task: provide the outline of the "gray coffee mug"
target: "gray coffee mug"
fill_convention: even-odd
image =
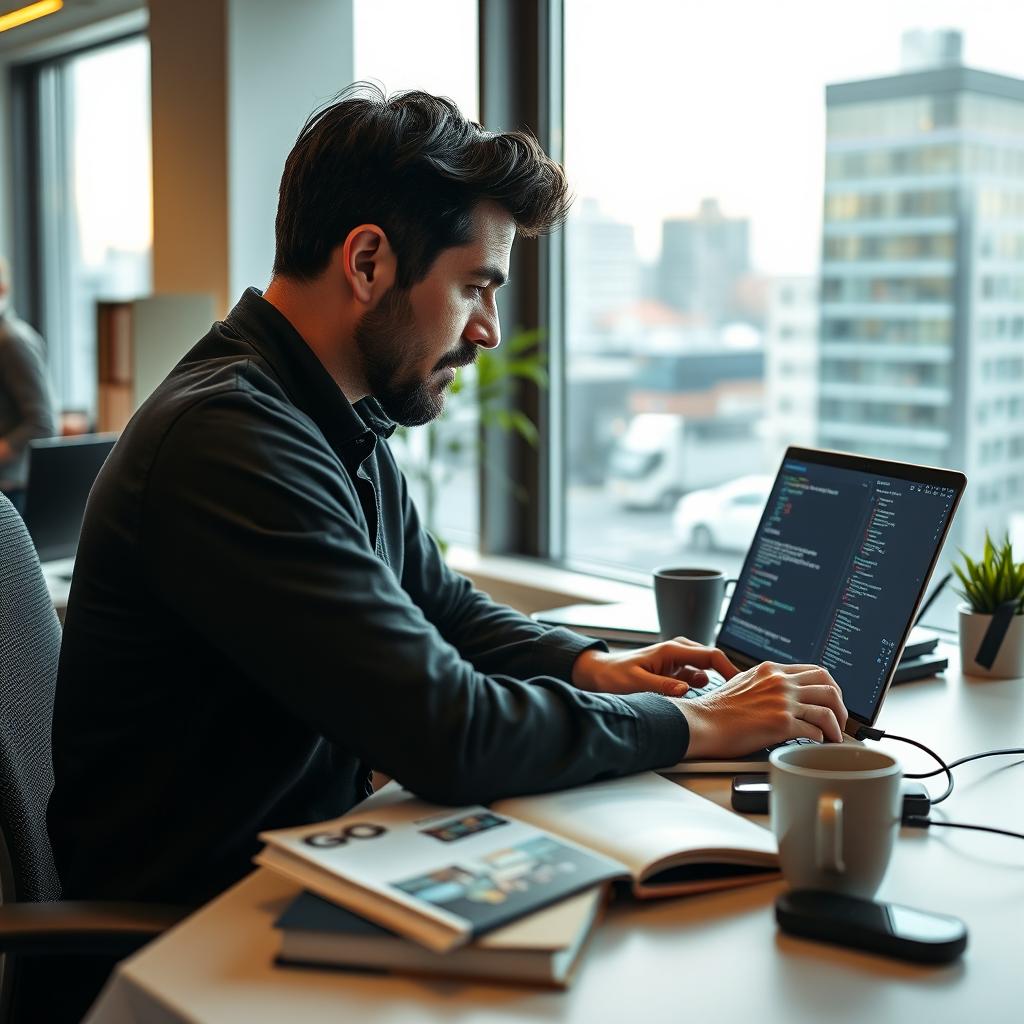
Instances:
[[[823,889],[871,899],[885,876],[900,821],[902,768],[896,759],[881,751],[853,745],[825,744],[780,747],[770,753],[771,797],[771,827],[777,839],[782,872],[793,889]]]
[[[706,645],[712,642],[723,602],[726,584],[735,580],[727,580],[723,572],[713,569],[663,567],[654,571],[654,588],[661,639],[668,639],[681,636]]]

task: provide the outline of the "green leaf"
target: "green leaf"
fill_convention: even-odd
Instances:
[[[511,418],[513,428],[518,432],[523,439],[533,447],[536,447],[539,439],[539,433],[534,423],[520,410],[513,410]]]
[[[504,348],[511,354],[519,354],[532,348],[539,346],[546,336],[544,328],[535,328],[530,330],[518,331],[504,343]]]
[[[986,530],[982,559],[976,562],[961,549],[959,553],[963,565],[954,563],[952,568],[962,587],[956,591],[978,612],[990,614],[1004,602],[1015,601],[1019,610],[1024,610],[1024,563],[1014,562],[1012,544],[1007,531],[996,545]]]
[[[548,383],[547,373],[543,366],[535,360],[514,360],[507,363],[504,368],[507,374],[512,377],[531,380],[541,388],[546,388]]]

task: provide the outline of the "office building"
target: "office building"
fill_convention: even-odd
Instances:
[[[716,199],[710,198],[702,201],[695,217],[664,220],[662,227],[662,246],[658,274],[658,294],[663,302],[683,312],[701,314],[712,326],[743,318],[742,302],[736,292],[742,280],[750,271],[749,244],[749,220],[725,217]]]
[[[961,66],[956,33],[908,39],[904,51],[911,68],[898,75],[827,86],[826,200],[823,229],[818,441],[823,445],[892,458],[964,468],[972,480],[959,522],[961,540],[974,546],[986,526],[1001,531],[1024,490],[1024,402],[1019,395],[1024,368],[1024,229],[1024,80]],[[921,67],[930,50],[933,66]]]
[[[817,276],[791,275],[771,279],[765,339],[765,417],[763,431],[765,445],[766,465],[775,465],[788,445],[812,445],[816,442],[818,411],[818,335],[820,315],[818,296],[819,282]]]
[[[603,213],[594,199],[584,199],[571,213],[566,232],[566,265],[572,269],[566,276],[567,338],[575,351],[599,351],[607,346],[607,317],[637,302],[641,295],[641,265],[637,256],[633,226],[617,221]]]

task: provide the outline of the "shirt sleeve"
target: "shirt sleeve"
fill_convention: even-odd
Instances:
[[[567,629],[546,627],[509,607],[497,603],[448,566],[433,538],[423,526],[403,476],[399,473],[402,489],[405,554],[401,583],[416,604],[444,638],[481,673],[500,672],[522,678],[539,675],[551,676],[569,682],[576,657],[585,649],[608,650],[605,642],[584,637]]]
[[[2,438],[10,444],[17,458],[32,439],[54,436],[55,422],[52,404],[42,361],[36,352],[20,338],[12,338],[0,346],[0,371],[5,389],[19,412],[18,423]]]
[[[670,702],[651,694],[616,697],[583,692],[548,674],[519,679],[505,673],[480,671],[446,640],[370,546],[351,481],[331,451],[271,397],[238,391],[207,398],[181,417],[165,439],[147,481],[142,525],[147,574],[158,600],[222,652],[289,713],[427,799],[448,803],[485,802],[508,795],[549,790],[674,763],[683,756],[689,738],[685,718]]]

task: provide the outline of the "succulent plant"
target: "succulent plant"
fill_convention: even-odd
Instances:
[[[986,530],[983,557],[977,561],[972,560],[964,551],[959,551],[964,565],[954,563],[953,569],[960,583],[956,591],[970,606],[973,612],[981,614],[993,614],[997,608],[1009,601],[1016,601],[1015,615],[1024,613],[1024,563],[1016,563],[1013,558],[1012,546],[1008,534],[997,549]]]

